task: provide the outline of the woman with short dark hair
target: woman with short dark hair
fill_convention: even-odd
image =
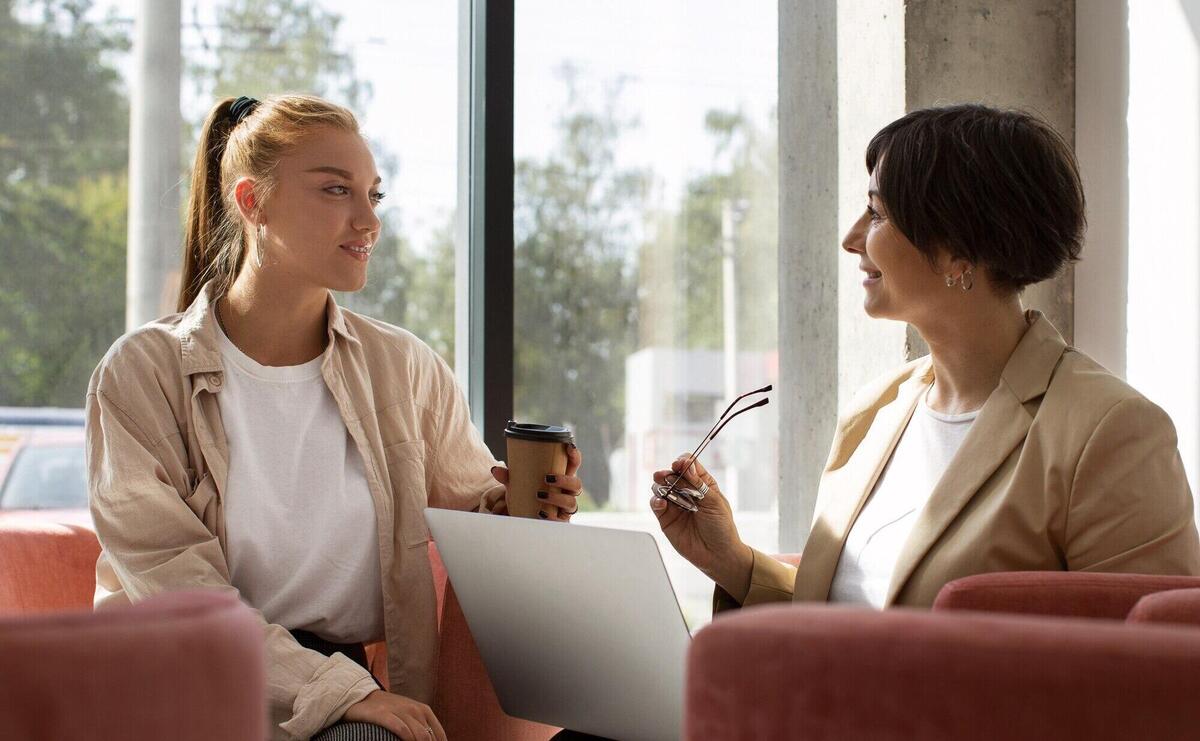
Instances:
[[[966,105],[914,111],[879,131],[866,150],[870,179],[866,210],[845,236],[842,248],[860,261],[867,315],[914,325],[930,348],[930,354],[892,371],[861,390],[840,417],[819,491],[815,521],[797,570],[754,550],[740,541],[728,504],[705,467],[683,455],[655,477],[659,483],[672,483],[680,471],[692,487],[709,487],[694,513],[655,497],[650,503],[673,547],[718,583],[718,608],[790,599],[857,603],[874,606],[929,606],[946,582],[976,573],[1024,570],[1071,570],[1200,575],[1200,542],[1172,421],[1160,408],[1065,341],[1045,317],[1020,305],[1023,287],[1052,277],[1079,256],[1085,224],[1084,195],[1072,150],[1053,129],[1030,114]]]

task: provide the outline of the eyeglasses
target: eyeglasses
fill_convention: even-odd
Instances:
[[[769,404],[769,398],[763,398],[730,414],[731,410],[742,400],[753,395],[765,393],[772,390],[772,385],[768,385],[738,396],[724,411],[688,458],[688,465],[667,484],[652,483],[651,488],[654,495],[688,511],[695,512],[699,509],[697,502],[705,497],[708,492],[708,485],[702,482],[700,488],[696,489],[686,486],[680,486],[680,482],[684,480],[684,473],[693,466],[699,455],[707,446],[732,419],[745,412]]]

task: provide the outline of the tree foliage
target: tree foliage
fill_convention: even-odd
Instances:
[[[516,413],[524,422],[565,423],[574,429],[578,446],[587,453],[586,478],[589,491],[599,504],[607,502],[609,487],[608,457],[623,442],[625,359],[635,348],[637,320],[637,285],[632,256],[636,253],[641,206],[649,180],[646,171],[618,168],[614,149],[623,130],[632,124],[618,116],[619,85],[610,88],[601,108],[595,109],[579,93],[572,70],[562,72],[569,89],[568,102],[557,122],[558,142],[543,159],[525,159],[515,163],[515,254],[514,277]]]
[[[110,24],[87,21],[90,0],[48,0],[20,3],[4,0],[0,7],[0,108],[0,281],[0,405],[82,406],[90,372],[114,338],[120,334],[124,323],[128,103],[118,75],[109,62],[111,55],[127,48],[126,39]]]

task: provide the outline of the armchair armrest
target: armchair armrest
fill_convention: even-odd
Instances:
[[[1200,587],[1200,577],[1080,572],[1035,572],[1002,572],[974,575],[950,582],[941,589],[933,605],[933,610],[968,610],[1124,620],[1139,599],[1155,592]]]
[[[698,634],[688,655],[684,736],[688,740],[777,739],[964,739],[1062,738],[1067,739],[1189,738],[1200,725],[1200,674],[1193,670],[1200,658],[1200,633],[1158,626],[1131,626],[1094,621],[1002,615],[943,614],[901,609],[880,611],[824,605],[790,605],[753,608],[712,623]]]
[[[143,739],[261,741],[268,727],[263,632],[259,619],[230,591],[200,590],[160,594],[133,605],[92,612],[89,608],[0,618],[0,652],[5,667],[0,676],[0,739],[90,739],[100,741]]]
[[[1127,617],[1128,623],[1165,623],[1182,624],[1200,627],[1200,587],[1190,589],[1176,589],[1147,595],[1138,601]]]

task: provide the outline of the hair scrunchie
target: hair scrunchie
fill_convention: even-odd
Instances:
[[[251,97],[241,96],[232,103],[229,109],[230,115],[233,122],[232,126],[236,127],[239,124],[256,109],[260,101]]]

